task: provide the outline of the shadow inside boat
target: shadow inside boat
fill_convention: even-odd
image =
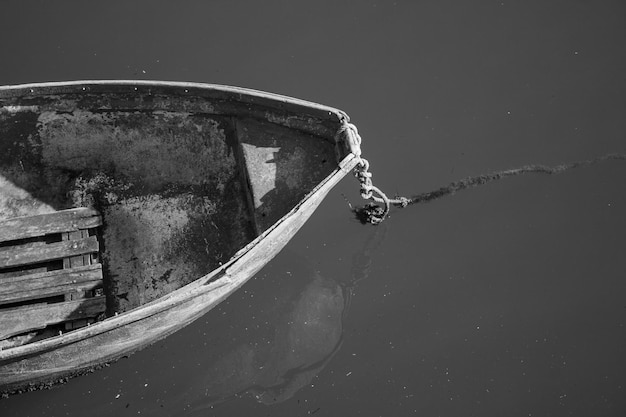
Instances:
[[[39,113],[30,110],[0,111],[0,136],[12,139],[0,141],[0,220],[55,212],[78,207],[96,208],[104,220],[99,235],[107,316],[126,312],[162,297],[217,268],[291,210],[335,168],[335,144],[322,138],[267,121],[248,118],[236,119],[217,115],[155,112],[93,111],[88,99],[79,109]]]

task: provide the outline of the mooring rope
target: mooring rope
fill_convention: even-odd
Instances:
[[[409,198],[398,196],[390,199],[382,190],[372,184],[372,174],[369,170],[370,165],[367,159],[361,157],[361,138],[356,127],[350,123],[344,123],[336,135],[341,135],[349,131],[352,135],[348,135],[349,145],[358,162],[353,172],[360,184],[360,192],[363,199],[372,201],[361,207],[353,207],[350,203],[350,207],[359,221],[363,223],[380,224],[388,216],[391,206],[404,207],[414,204],[425,203],[445,196],[452,195],[461,190],[489,183],[496,180],[528,173],[535,173],[552,175],[561,173],[574,168],[587,166],[609,160],[626,160],[626,154],[612,153],[589,160],[579,161],[552,166],[533,164],[523,166],[519,168],[504,170],[465,178],[433,191],[421,193]]]
[[[392,199],[388,198],[386,194],[372,183],[372,174],[369,170],[369,163],[367,159],[361,157],[361,151],[360,147],[362,140],[355,125],[348,123],[344,123],[337,133],[337,137],[341,137],[349,131],[348,144],[352,152],[357,159],[357,164],[353,171],[360,184],[360,191],[362,199],[374,201],[374,203],[369,203],[364,207],[353,209],[357,217],[363,223],[379,224],[387,217],[392,203],[404,207],[409,204],[408,199],[401,197],[397,197]],[[379,207],[376,203],[383,204],[383,207]]]
[[[589,166],[601,162],[609,160],[626,160],[626,154],[620,154],[612,153],[592,159],[583,161],[578,161],[552,166],[531,164],[518,168],[499,171],[492,173],[469,177],[450,183],[447,187],[442,187],[436,190],[418,194],[406,200],[408,205],[413,204],[425,203],[448,195],[452,195],[458,191],[469,188],[489,183],[489,182],[513,176],[530,173],[546,174],[551,175],[559,174],[574,168]]]

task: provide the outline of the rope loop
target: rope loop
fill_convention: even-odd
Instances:
[[[357,163],[354,169],[354,174],[360,184],[360,193],[362,198],[371,201],[361,208],[353,209],[358,217],[363,223],[380,224],[388,215],[391,204],[399,205],[403,207],[410,204],[410,200],[404,197],[397,197],[393,199],[389,199],[379,188],[373,185],[372,180],[372,174],[369,170],[370,164],[368,160],[361,157],[361,147],[362,139],[358,132],[356,126],[348,122],[344,122],[336,134],[336,141],[344,141],[350,150],[355,156]]]

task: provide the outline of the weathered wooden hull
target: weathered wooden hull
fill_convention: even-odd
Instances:
[[[332,186],[341,178],[340,174],[331,179],[299,208],[226,269],[223,277],[208,284],[197,284],[193,290],[181,289],[186,291],[171,300],[163,301],[162,312],[158,301],[153,307],[158,311],[142,314],[135,320],[127,324],[124,315],[109,319],[108,329],[99,334],[99,328],[104,322],[70,333],[78,341],[65,343],[61,335],[57,340],[50,339],[46,346],[25,346],[19,351],[5,357],[0,363],[0,377],[5,391],[14,391],[19,389],[38,388],[39,384],[50,382],[88,370],[101,364],[118,359],[153,343],[184,327],[210,310],[235,291],[249,279],[281,250],[310,216]],[[201,281],[210,281],[206,277]]]
[[[268,108],[285,113],[280,126],[295,125],[297,129],[311,129],[310,119],[293,117],[292,113],[307,110],[317,114],[330,113],[336,120],[334,127],[345,136],[337,144],[337,165],[317,185],[306,191],[305,196],[290,206],[272,224],[263,224],[266,217],[277,216],[273,213],[257,215],[256,228],[260,233],[219,267],[167,294],[83,328],[32,343],[0,350],[0,391],[9,393],[47,385],[66,377],[80,374],[129,354],[165,337],[202,316],[235,291],[278,253],[311,215],[331,188],[356,165],[357,159],[350,150],[354,145],[350,130],[342,129],[342,124],[347,122],[347,117],[334,109],[287,98],[239,89],[191,84],[146,83],[137,85],[141,88],[179,88],[187,91],[191,88],[219,95],[222,99],[234,94],[239,102],[243,101],[249,114],[255,114],[254,101],[264,102],[262,118],[276,121],[277,114],[268,114]],[[119,84],[97,82],[91,83],[52,84],[51,89],[127,89],[134,84],[127,82]],[[261,180],[261,185],[253,184],[252,197],[266,186]],[[248,168],[256,163],[252,157]]]

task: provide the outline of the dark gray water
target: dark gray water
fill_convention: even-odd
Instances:
[[[555,175],[525,174],[397,211],[381,227],[363,226],[354,220],[342,195],[357,204],[358,183],[348,176],[331,194],[289,246],[253,280],[213,312],[159,344],[97,372],[53,389],[0,400],[0,416],[124,416],[128,415],[253,416],[470,416],[624,416],[626,405],[626,161],[612,160]],[[48,2],[4,0],[0,14],[1,51],[0,84],[77,79],[152,79],[197,81],[241,86],[289,95],[338,107],[349,113],[364,139],[363,155],[371,161],[375,183],[390,194],[413,194],[433,190],[461,178],[532,164],[554,165],[593,158],[609,153],[626,153],[626,6],[623,1],[315,1]]]

